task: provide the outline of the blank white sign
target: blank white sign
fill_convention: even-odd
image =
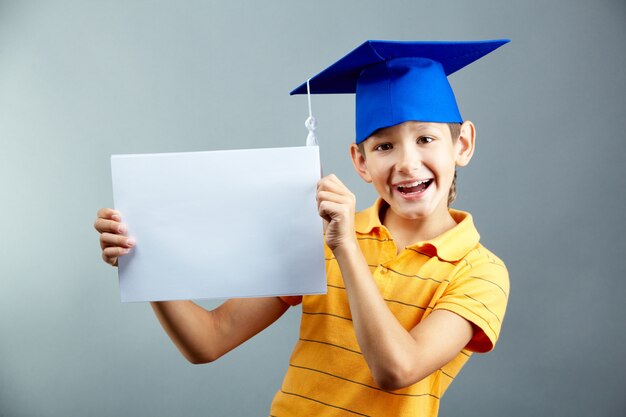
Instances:
[[[316,184],[320,177],[319,148],[305,147],[157,154],[113,155],[111,159],[114,204],[128,228],[128,235],[134,237],[137,243],[130,253],[119,259],[119,277],[122,302],[315,294],[326,292],[322,221],[317,212],[315,197]]]

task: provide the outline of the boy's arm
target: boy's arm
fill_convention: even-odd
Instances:
[[[453,359],[469,342],[474,332],[469,321],[454,313],[443,310],[434,311],[425,319],[409,331],[402,327],[385,303],[374,281],[357,243],[351,248],[346,247],[336,248],[334,253],[340,267],[347,292],[355,331],[359,345],[377,384],[384,390],[398,390],[421,380]]]
[[[225,302],[210,312],[190,301],[171,301],[150,303],[154,311],[164,329],[186,359],[193,363],[204,363],[213,361],[255,335],[278,319],[290,306],[277,296],[268,298],[234,299]],[[107,208],[98,211],[94,227],[99,234],[103,260],[110,265],[117,266],[118,258],[128,253],[134,246],[134,241],[126,236],[126,228],[118,211]]]
[[[318,204],[320,215],[329,222],[326,232],[326,241],[337,259],[347,291],[353,323],[358,343],[374,379],[380,388],[387,390],[396,390],[410,385],[424,378],[450,361],[467,345],[474,333],[470,322],[452,312],[441,310],[435,311],[419,324],[409,331],[403,328],[388,308],[376,285],[361,251],[354,233],[354,216],[355,198],[343,184],[333,175],[321,180],[318,186]]]
[[[263,330],[274,322],[288,309],[289,305],[278,297],[263,298],[233,299],[228,300],[214,310],[209,311],[190,301],[151,302],[151,306],[163,328],[185,358],[192,363],[196,364],[212,362]]]

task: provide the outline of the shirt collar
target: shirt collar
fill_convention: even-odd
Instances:
[[[436,256],[444,261],[455,262],[460,260],[478,244],[480,237],[474,225],[472,217],[468,212],[458,210],[450,209],[450,213],[457,224],[455,227],[432,239],[426,241],[418,242],[411,247],[432,256]],[[363,211],[356,214],[355,221],[355,229],[357,233],[364,234],[370,233],[375,229],[384,227],[381,222],[379,216],[380,210],[385,202],[379,197],[374,205]]]

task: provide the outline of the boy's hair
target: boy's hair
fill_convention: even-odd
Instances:
[[[449,192],[447,204],[449,208],[456,198],[457,192],[456,187],[457,171],[455,167],[455,171],[452,183]],[[461,123],[445,123],[448,125],[453,143],[459,138],[461,130]],[[362,142],[357,145],[360,152],[365,160],[364,142]]]
[[[449,208],[456,198],[457,192],[456,187],[457,171],[455,167],[455,171],[452,183],[449,192],[447,204]],[[447,123],[450,130],[453,143],[457,141],[460,135],[461,129],[461,123]]]

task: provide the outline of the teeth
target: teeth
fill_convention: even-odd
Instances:
[[[398,185],[398,188],[402,188],[415,187],[424,183],[428,182],[430,180],[422,180],[420,181],[416,181],[412,183],[400,185]]]

